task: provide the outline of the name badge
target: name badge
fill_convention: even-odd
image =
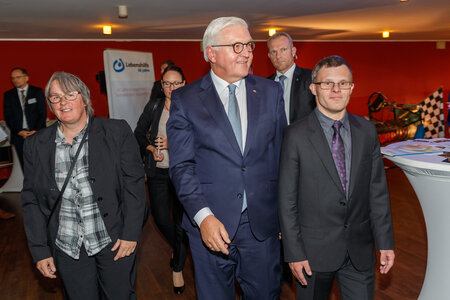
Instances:
[[[28,104],[32,104],[37,103],[37,99],[35,98],[30,98],[32,99],[28,99]]]

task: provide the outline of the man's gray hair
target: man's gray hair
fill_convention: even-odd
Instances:
[[[278,38],[282,37],[286,37],[288,40],[291,48],[294,47],[292,38],[291,37],[288,33],[284,32],[276,32],[276,33],[268,38],[267,43],[268,48],[269,46],[269,42]]]
[[[50,87],[53,82],[56,81],[59,83],[61,90],[65,93],[72,92],[70,91],[75,91],[79,92],[85,105],[86,105],[86,110],[88,117],[92,117],[94,113],[94,109],[92,107],[89,88],[86,85],[80,78],[72,74],[64,72],[55,72],[51,77],[46,86],[45,90],[45,94],[50,110],[54,112],[51,104],[48,98],[50,95]]]
[[[205,60],[209,62],[208,55],[207,57],[206,47],[216,44],[220,31],[229,26],[238,25],[243,27],[248,28],[248,25],[245,20],[237,17],[220,17],[210,22],[206,29],[204,33],[202,46]]]
[[[343,58],[337,55],[332,55],[334,56],[330,56],[323,58],[317,63],[312,71],[312,83],[316,82],[317,78],[319,72],[322,68],[337,67],[344,65],[347,66],[350,72],[351,76],[351,81],[353,81],[353,78],[352,69],[347,61]]]

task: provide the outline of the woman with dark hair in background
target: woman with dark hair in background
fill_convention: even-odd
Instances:
[[[168,173],[169,163],[168,141],[166,135],[166,125],[169,115],[171,100],[171,92],[176,89],[185,85],[186,81],[183,73],[180,67],[174,65],[170,65],[163,71],[161,83],[164,94],[164,98],[152,99],[147,103],[142,114],[139,119],[134,133],[140,146],[141,153],[145,160],[151,209],[156,224],[158,228],[173,248],[173,254],[170,264],[173,270],[173,286],[175,294],[181,294],[184,290],[184,281],[182,272],[187,254],[187,237],[185,232],[181,227],[181,223],[183,212],[183,208],[177,197]],[[172,198],[172,218],[170,212],[171,200]]]

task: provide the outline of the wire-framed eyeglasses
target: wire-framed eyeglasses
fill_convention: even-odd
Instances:
[[[62,98],[65,98],[65,100],[70,101],[74,101],[77,97],[80,92],[76,91],[72,91],[62,95],[50,95],[48,98],[48,99],[52,104],[56,104],[61,102]]]
[[[314,84],[319,85],[321,89],[326,90],[330,90],[334,88],[336,84],[339,89],[346,90],[350,89],[353,85],[353,82],[347,81],[335,82],[327,81],[325,82],[314,82]]]

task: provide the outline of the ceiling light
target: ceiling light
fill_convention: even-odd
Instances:
[[[110,35],[112,32],[111,26],[110,25],[107,25],[103,26],[103,34],[108,35]]]
[[[388,31],[383,31],[382,33],[382,37],[385,38],[389,38],[390,34],[390,32]]]
[[[128,17],[127,6],[125,5],[119,5],[118,8],[118,14],[119,18],[126,18]]]
[[[400,2],[409,2],[409,0],[400,0]]]
[[[274,28],[270,28],[269,31],[269,36],[272,36],[276,33],[276,29]]]

